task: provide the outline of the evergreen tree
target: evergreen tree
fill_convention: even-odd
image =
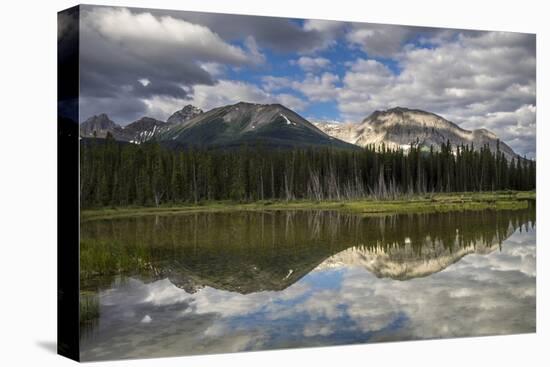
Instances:
[[[454,152],[449,142],[436,149],[424,150],[417,144],[411,144],[409,151],[393,150],[382,146],[378,149],[370,146],[358,151],[335,150],[330,148],[318,149],[268,150],[261,147],[243,147],[237,150],[172,150],[153,142],[138,145],[118,143],[110,135],[105,139],[91,139],[81,144],[80,160],[81,164],[80,190],[82,207],[138,205],[161,205],[165,203],[196,203],[207,200],[233,200],[237,201],[310,199],[315,200],[332,200],[366,198],[370,196],[382,199],[417,193],[501,190],[534,190],[536,183],[536,162],[515,157],[509,162],[499,148],[493,153],[487,146],[475,151],[472,146],[459,146]]]

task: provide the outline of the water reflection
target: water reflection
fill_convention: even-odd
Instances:
[[[314,212],[218,213],[87,222],[82,225],[82,290],[97,294],[99,316],[83,326],[82,359],[101,359],[174,355],[336,344],[460,336],[532,332],[535,327],[535,259],[534,210],[527,210],[364,217],[333,212]]]

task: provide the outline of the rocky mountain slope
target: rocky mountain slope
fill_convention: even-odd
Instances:
[[[125,126],[121,126],[112,121],[106,114],[101,114],[90,117],[80,125],[80,136],[88,138],[94,137],[105,138],[108,132],[112,134],[115,140],[139,144],[159,136],[159,133],[167,130],[171,125],[180,124],[202,113],[203,111],[191,105],[187,105],[170,116],[167,122],[162,121],[149,117],[143,117]]]
[[[199,115],[183,123],[174,125],[160,135],[160,139],[179,146],[194,146],[231,148],[240,146],[244,144],[286,148],[290,147],[327,146],[355,149],[354,146],[327,135],[305,119],[293,111],[279,104],[257,104],[241,102],[236,104],[220,107]]]
[[[81,136],[86,137],[92,137],[105,138],[108,132],[112,133],[121,127],[111,120],[107,115],[103,113],[104,114],[95,115],[89,118],[80,125],[80,132]]]
[[[468,145],[473,145],[476,150],[488,144],[492,151],[497,151],[498,136],[485,129],[481,129],[470,131],[462,128],[438,115],[420,110],[397,107],[383,111],[376,111],[358,124],[348,123],[327,123],[319,122],[314,124],[329,135],[352,144],[364,147],[370,145],[381,146],[382,144],[391,149],[401,148],[405,150],[410,148],[411,143],[420,145],[427,148],[432,146],[437,150],[442,145],[449,141],[454,149],[461,144]],[[509,146],[500,141],[498,146],[508,159],[517,156]]]
[[[149,140],[158,134],[162,130],[166,128],[167,124],[165,122],[148,117],[143,117],[138,120],[122,128],[122,134],[123,138],[118,140],[122,140],[134,143],[139,144]]]
[[[187,105],[181,109],[175,112],[167,119],[167,123],[172,124],[177,124],[182,123],[191,119],[203,113],[203,110],[196,107],[192,105]]]

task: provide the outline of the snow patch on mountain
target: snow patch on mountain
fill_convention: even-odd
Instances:
[[[280,116],[284,118],[286,122],[287,125],[295,125],[297,124],[289,120],[286,116],[287,115],[285,115],[281,113]]]

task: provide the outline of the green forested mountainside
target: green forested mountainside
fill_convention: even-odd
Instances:
[[[328,136],[300,115],[280,104],[259,104],[240,102],[236,104],[219,107],[198,115],[182,123],[171,126],[165,131],[160,132],[156,140],[162,141],[165,145],[198,149],[211,148],[238,149],[243,145],[261,145],[267,148],[274,149],[282,148],[289,149],[293,148],[326,147],[345,149],[359,149],[354,145]]]
[[[81,164],[81,208],[136,205],[149,206],[171,203],[193,203],[212,200],[226,200],[249,201],[275,199],[344,200],[370,197],[379,199],[394,198],[404,194],[441,192],[512,190],[531,190],[535,188],[535,162],[524,159],[507,160],[500,151],[492,153],[488,147],[476,150],[469,146],[462,146],[452,151],[450,144],[443,144],[438,151],[422,149],[412,146],[407,154],[400,150],[367,147],[357,151],[328,148],[313,148],[278,150],[244,146],[237,150],[177,150],[166,148],[155,142],[138,145],[118,143],[111,138],[90,140],[81,144],[80,160]]]

